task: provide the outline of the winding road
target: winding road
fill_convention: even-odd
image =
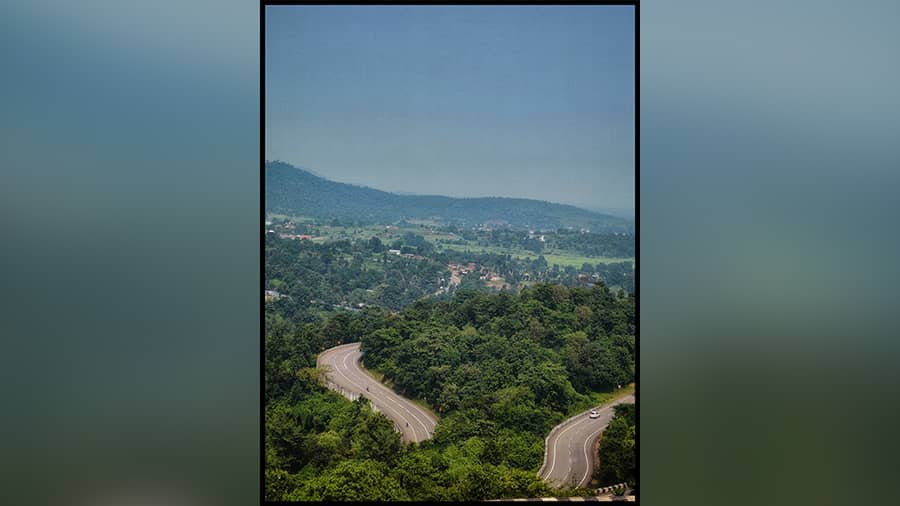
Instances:
[[[434,415],[375,380],[360,366],[360,343],[350,343],[325,350],[317,358],[317,367],[324,370],[327,386],[352,400],[362,395],[369,399],[376,410],[383,413],[394,422],[395,429],[401,433],[401,439],[406,442],[420,442],[431,438],[438,421]],[[574,416],[554,428],[547,438],[544,463],[538,472],[539,476],[553,486],[588,486],[595,463],[595,443],[614,415],[613,405],[624,403],[635,403],[634,394],[628,394],[598,409],[600,414],[599,418],[591,419],[588,411]]]
[[[432,414],[377,381],[361,368],[359,361],[362,354],[359,343],[350,343],[325,350],[317,358],[317,367],[324,370],[328,387],[353,400],[362,395],[369,399],[376,410],[381,412],[394,422],[395,427],[402,435],[401,439],[406,442],[420,442],[431,438],[438,421]]]
[[[590,483],[595,461],[595,444],[602,431],[606,428],[614,415],[613,405],[624,403],[635,403],[634,394],[628,394],[598,409],[600,416],[594,419],[589,418],[589,411],[577,415],[556,426],[547,438],[544,463],[538,472],[539,476],[550,484],[557,487],[568,486],[586,486]]]

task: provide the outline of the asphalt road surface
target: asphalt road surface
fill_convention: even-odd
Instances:
[[[324,351],[317,357],[317,367],[326,369],[327,385],[352,400],[362,395],[369,399],[374,407],[393,421],[396,429],[401,432],[403,442],[420,442],[432,437],[438,420],[425,410],[378,382],[363,370],[359,362],[361,355],[359,342],[334,347]]]
[[[587,486],[590,482],[595,463],[594,445],[601,433],[607,426],[614,415],[613,405],[624,403],[635,403],[634,395],[630,394],[598,409],[600,416],[594,419],[589,418],[589,411],[580,414],[556,427],[547,441],[547,449],[544,464],[539,471],[539,476],[550,484],[557,487],[568,486]]]

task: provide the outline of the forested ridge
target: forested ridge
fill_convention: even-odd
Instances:
[[[520,228],[586,227],[596,231],[617,232],[634,232],[633,222],[623,218],[601,214],[572,206],[535,200],[497,197],[471,198],[457,198],[427,195],[401,195],[365,187],[331,181],[283,162],[267,161],[265,165],[265,199],[267,212],[345,219],[368,223],[391,223],[399,220],[437,217],[447,222],[466,226],[492,222],[500,222]]]
[[[586,289],[539,283],[516,294],[459,291],[449,300],[423,299],[398,312],[372,306],[355,313],[341,313],[305,324],[284,317],[275,306],[266,306],[265,384],[266,498],[272,500],[469,500],[555,495],[535,474],[542,462],[544,437],[551,428],[570,415],[589,406],[596,394],[633,381],[635,353],[635,296],[612,292],[600,283]],[[373,412],[363,399],[351,402],[320,385],[315,367],[315,355],[331,346],[361,340],[364,365],[381,374],[399,393],[427,403],[441,418],[432,439],[420,444],[402,445],[388,418]]]

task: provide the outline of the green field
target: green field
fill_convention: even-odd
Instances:
[[[276,219],[283,220],[290,220],[296,222],[311,222],[315,220],[311,217],[297,216],[287,215],[275,213],[266,213],[266,220]]]
[[[312,240],[317,243],[321,243],[336,240],[367,240],[373,237],[377,237],[384,243],[389,244],[395,240],[402,238],[405,233],[412,233],[420,235],[440,248],[462,251],[467,250],[478,253],[508,254],[518,259],[536,259],[539,255],[527,250],[515,249],[509,249],[498,246],[485,246],[469,243],[464,245],[443,243],[437,243],[437,240],[459,240],[459,236],[445,232],[429,233],[427,228],[416,226],[391,229],[386,229],[384,225],[371,225],[360,227],[351,227],[322,225],[318,227],[318,237]],[[553,250],[547,250],[543,255],[549,265],[555,264],[564,267],[570,266],[580,269],[585,262],[592,265],[625,262],[635,262],[635,258],[593,257],[583,256],[572,252]],[[292,219],[296,222],[312,222],[313,218],[298,216],[289,216],[277,214],[269,214],[270,218]],[[415,224],[427,224],[427,220],[420,220]]]
[[[634,258],[587,257],[560,251],[542,253],[548,264],[556,264],[562,267],[571,266],[579,268],[585,263],[594,265],[600,263],[606,264],[630,261],[634,263]],[[529,251],[512,249],[508,249],[496,246],[465,245],[451,244],[442,244],[443,248],[464,251],[468,250],[474,252],[486,253],[507,254],[519,259],[536,259],[539,255]]]

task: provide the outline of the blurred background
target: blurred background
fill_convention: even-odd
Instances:
[[[124,2],[90,0],[83,2],[4,2],[0,10],[0,50],[3,62],[0,167],[0,215],[2,303],[0,364],[3,406],[0,417],[0,502],[7,504],[182,504],[186,505],[253,504],[259,499],[260,167],[259,5],[252,1]]]
[[[2,317],[0,448],[3,503],[251,505],[259,495],[260,166],[259,6],[253,2],[217,1],[130,3],[90,0],[78,3],[38,1],[0,6],[0,52],[3,56],[0,193]],[[689,0],[682,2],[647,1],[640,9],[640,496],[647,504],[848,504],[896,501],[892,487],[900,453],[894,430],[900,420],[900,347],[893,289],[897,284],[898,128],[900,106],[897,23],[900,7],[896,2],[768,1],[740,4]]]
[[[900,4],[884,1],[853,3],[826,1],[724,3],[703,1],[641,3],[640,30],[640,458],[641,499],[650,504],[846,504],[897,501],[892,484],[898,468],[898,354],[896,302],[891,295],[897,285],[898,150],[896,138],[900,121],[900,71],[896,57],[900,34],[895,28]]]

